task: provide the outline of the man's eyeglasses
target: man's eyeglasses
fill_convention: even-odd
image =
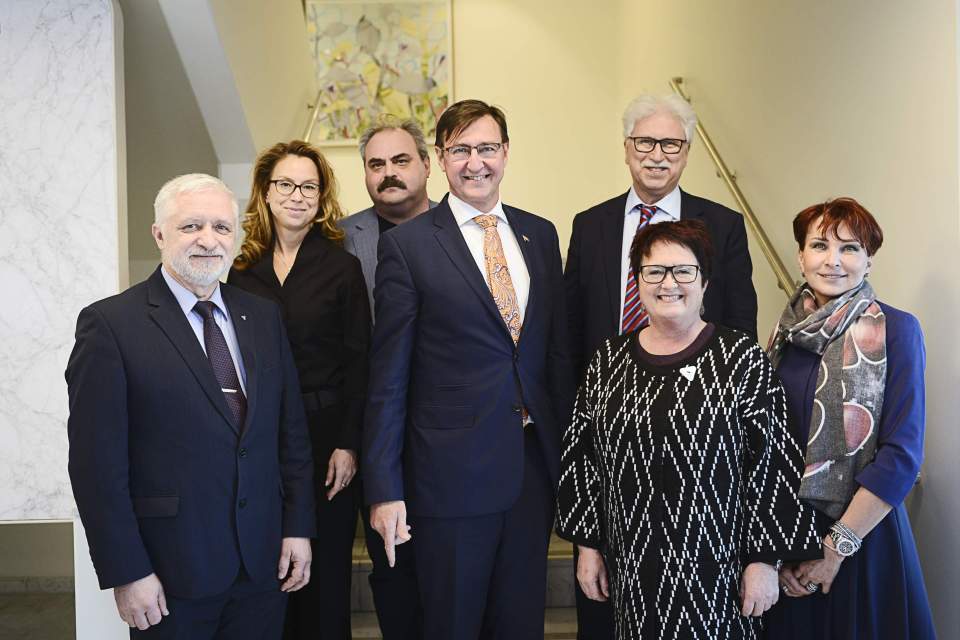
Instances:
[[[269,181],[274,185],[278,193],[285,196],[290,196],[298,188],[303,198],[308,199],[316,199],[320,193],[320,185],[310,182],[306,182],[301,184],[297,184],[289,180],[283,179]]]
[[[457,161],[463,161],[469,158],[475,148],[479,157],[487,159],[496,157],[504,143],[490,143],[482,143],[476,146],[466,145],[454,145],[443,149],[445,153],[449,155],[452,160]]]
[[[699,265],[675,265],[671,266],[655,265],[644,265],[640,267],[640,274],[643,281],[649,284],[658,284],[664,281],[668,272],[671,273],[675,281],[680,284],[685,284],[694,282],[697,278],[699,271]]]
[[[628,139],[632,140],[636,151],[643,153],[648,153],[653,151],[655,147],[659,144],[663,154],[672,155],[681,151],[683,144],[687,141],[680,139],[666,138],[662,139],[658,139],[647,137],[640,137],[628,136]]]

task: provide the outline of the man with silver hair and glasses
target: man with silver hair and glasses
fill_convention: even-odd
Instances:
[[[280,638],[287,595],[310,581],[310,539],[315,533],[311,451],[297,373],[279,311],[272,303],[218,282],[232,262],[239,223],[237,201],[221,180],[204,174],[188,174],[165,183],[156,199],[152,232],[163,262],[146,281],[82,309],[78,319],[75,344],[66,371],[69,395],[69,474],[100,586],[113,589],[118,611],[133,638]]]
[[[339,225],[345,231],[344,248],[360,260],[372,311],[374,306],[373,293],[377,263],[377,249],[380,235],[436,206],[428,197],[426,188],[431,166],[424,134],[415,120],[384,116],[365,131],[359,138],[359,151],[363,162],[366,188],[374,205],[339,221]],[[397,547],[394,567],[389,566],[381,537],[369,524],[369,509],[365,506],[363,514],[367,549],[372,561],[372,570],[369,579],[377,615],[384,640],[419,640],[422,636],[422,613],[414,561],[414,546],[412,541]]]
[[[633,183],[628,191],[575,215],[564,274],[573,361],[581,380],[592,355],[605,338],[638,330],[646,324],[646,313],[639,300],[637,284],[629,267],[630,248],[637,232],[646,225],[697,218],[706,224],[714,249],[714,272],[703,298],[702,319],[756,335],[757,297],[752,282],[752,267],[743,217],[722,205],[684,192],[679,186],[696,126],[696,116],[690,105],[678,95],[658,96],[643,94],[628,104],[623,116],[623,147]],[[579,586],[579,571],[576,595],[580,640],[606,640],[613,637],[613,614],[610,602],[589,600]],[[581,555],[598,554],[596,550],[574,547],[577,564]]]

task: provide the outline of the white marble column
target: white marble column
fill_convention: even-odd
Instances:
[[[119,57],[122,51],[118,14],[110,0],[4,0],[0,5],[0,68],[5,76],[0,85],[0,247],[0,417],[0,521],[72,520],[76,513],[67,473],[67,396],[63,373],[71,347],[78,310],[95,300],[118,292],[125,275],[126,249],[121,191],[122,153],[122,93]],[[113,619],[86,621],[78,629],[78,638],[108,638],[123,630],[113,612]],[[90,586],[89,558],[77,553],[77,591],[84,597],[102,600],[110,596]]]

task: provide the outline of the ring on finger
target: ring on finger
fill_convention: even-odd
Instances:
[[[780,585],[783,592],[785,593],[789,593],[789,588],[787,584],[784,583]]]
[[[805,585],[805,588],[808,592],[813,593],[817,592],[819,589],[820,585],[812,582],[810,582]]]

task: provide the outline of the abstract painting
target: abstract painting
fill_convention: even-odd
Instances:
[[[323,145],[352,144],[361,133],[382,114],[416,118],[429,140],[435,131],[437,118],[451,101],[453,93],[451,17],[450,0],[388,1],[306,0],[304,5],[309,43],[315,61],[319,92],[319,103],[311,135],[312,142]]]

